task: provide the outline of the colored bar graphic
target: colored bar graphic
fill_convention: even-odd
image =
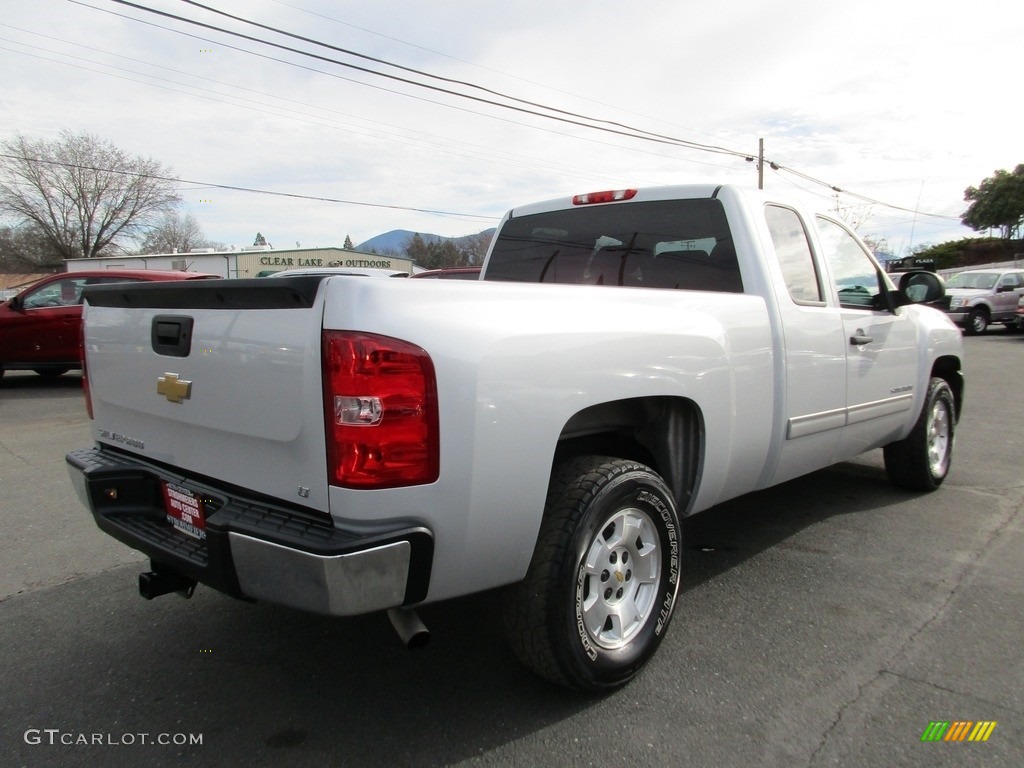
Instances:
[[[963,741],[966,737],[969,730],[974,724],[970,721],[954,721],[943,741]]]
[[[931,721],[923,733],[920,740],[924,742],[961,742],[965,741],[978,742],[984,742],[988,740],[997,725],[997,721]]]
[[[969,741],[987,741],[997,724],[997,721],[983,721],[978,723],[972,732],[969,738]]]

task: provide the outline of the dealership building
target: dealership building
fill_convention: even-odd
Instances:
[[[70,259],[65,262],[68,272],[114,268],[123,269],[152,269],[200,272],[214,274],[227,278],[245,278],[260,277],[288,269],[319,267],[337,267],[357,269],[384,269],[411,273],[423,271],[408,259],[361,252],[334,247],[316,248],[274,249],[268,246],[251,246],[225,251],[217,251],[213,249],[198,249],[183,253]]]

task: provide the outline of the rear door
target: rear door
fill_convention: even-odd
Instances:
[[[813,254],[810,232],[814,226],[791,207],[774,203],[765,206],[765,218],[782,279],[773,281],[776,303],[779,309],[784,346],[784,422],[777,426],[783,432],[775,467],[767,468],[773,485],[829,464],[838,450],[843,427],[846,422],[846,387],[847,369],[844,328],[835,306],[827,299],[827,280]]]

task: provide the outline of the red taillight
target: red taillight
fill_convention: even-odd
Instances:
[[[637,193],[638,189],[625,189],[623,190],[611,190],[577,195],[573,197],[572,201],[573,205],[582,205],[622,201],[632,199]]]
[[[323,331],[323,374],[329,483],[344,487],[361,489],[397,487],[434,482],[439,475],[439,444],[436,381],[432,361],[425,351],[414,345],[396,339],[357,332]]]

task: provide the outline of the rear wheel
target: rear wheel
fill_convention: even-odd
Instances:
[[[951,463],[956,422],[956,409],[954,395],[947,381],[937,377],[931,379],[921,413],[911,433],[904,439],[884,447],[885,467],[890,478],[895,484],[912,490],[931,491],[939,487],[948,473]]]
[[[584,457],[566,462],[553,476],[536,549],[525,580],[512,588],[506,608],[506,627],[513,650],[526,665],[542,677],[565,686],[589,692],[611,691],[632,679],[657,650],[671,617],[679,584],[679,519],[672,496],[659,476],[649,468],[636,462],[602,457]]]
[[[35,369],[35,373],[43,377],[52,378],[58,377],[66,373],[71,369],[67,368],[45,368],[43,369]]]

